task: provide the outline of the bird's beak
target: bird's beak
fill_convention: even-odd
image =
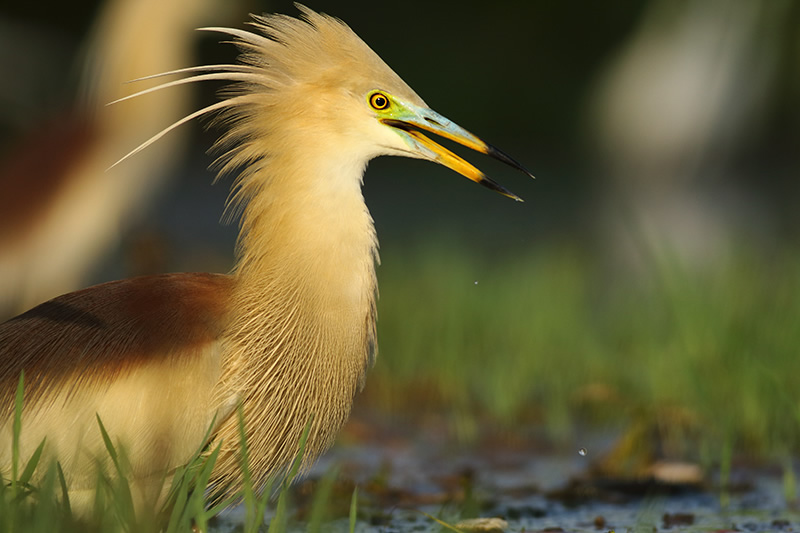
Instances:
[[[463,175],[471,180],[517,201],[523,201],[520,197],[494,181],[468,162],[424,135],[422,131],[430,132],[497,159],[533,177],[535,177],[519,163],[502,151],[487,143],[436,112],[429,109],[404,104],[401,111],[392,116],[378,119],[384,124],[400,131],[410,146],[415,156],[437,162]]]

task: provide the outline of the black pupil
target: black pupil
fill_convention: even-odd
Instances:
[[[387,104],[387,102],[386,98],[381,95],[376,95],[373,100],[375,107],[380,109],[384,108]]]

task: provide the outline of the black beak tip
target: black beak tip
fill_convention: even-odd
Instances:
[[[487,144],[488,150],[486,154],[512,167],[517,169],[526,174],[531,178],[536,179],[532,173],[522,165],[506,153],[492,145]]]
[[[493,180],[492,180],[484,175],[479,184],[501,194],[518,202],[524,202],[524,200],[520,197],[504,187]]]

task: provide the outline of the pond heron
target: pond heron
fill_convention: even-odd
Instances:
[[[99,417],[112,441],[128,453],[133,496],[139,505],[157,505],[164,497],[163,480],[204,445],[221,448],[209,485],[228,496],[242,487],[238,408],[243,409],[252,481],[260,488],[273,476],[282,475],[297,454],[299,439],[308,425],[305,465],[329,447],[346,420],[376,351],[377,243],[373,222],[360,188],[367,161],[384,154],[432,160],[512,199],[521,199],[425,134],[432,133],[488,155],[530,174],[510,157],[434,111],[343,22],[299,5],[301,19],[282,15],[254,16],[255,32],[217,27],[203,29],[231,36],[242,52],[238,63],[185,68],[159,76],[185,76],[125,98],[209,79],[235,82],[216,103],[188,115],[139,146],[129,157],[180,124],[209,113],[226,129],[217,144],[224,154],[219,161],[222,173],[238,171],[231,200],[239,210],[240,222],[236,262],[231,274],[179,273],[147,276],[101,284],[52,299],[0,325],[1,473],[10,475],[15,388],[24,370],[25,393],[19,451],[24,462],[46,438],[44,457],[60,461],[74,508],[91,507],[98,466],[112,469],[97,421]]]

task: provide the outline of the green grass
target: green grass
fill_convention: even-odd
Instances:
[[[0,479],[0,532],[43,533],[103,532],[108,533],[139,533],[156,532],[175,533],[207,531],[214,516],[232,503],[241,500],[245,509],[244,520],[239,529],[245,533],[257,533],[265,530],[271,533],[287,532],[291,524],[289,513],[291,495],[290,486],[300,469],[310,426],[309,422],[298,444],[298,453],[276,496],[271,484],[258,488],[252,485],[242,411],[238,412],[241,440],[241,466],[244,480],[242,492],[221,501],[208,502],[206,489],[220,449],[219,445],[212,449],[201,446],[185,466],[178,468],[173,476],[168,497],[162,509],[135,513],[130,481],[130,464],[123,450],[116,447],[98,416],[97,422],[113,467],[113,473],[98,471],[94,509],[92,517],[78,517],[72,514],[67,486],[59,464],[42,465],[40,460],[46,441],[42,442],[23,466],[20,461],[19,438],[23,421],[22,416],[24,373],[20,378],[16,394],[12,440],[12,466],[9,479]],[[326,502],[333,479],[329,476],[320,486],[320,497],[313,502],[312,517],[307,529],[311,533],[322,531]],[[356,492],[353,492],[350,514],[350,531],[354,531],[356,520]],[[265,513],[270,504],[274,504],[273,518],[266,524]]]
[[[551,439],[564,441],[586,426],[624,427],[649,422],[669,428],[667,437],[675,438],[688,454],[705,455],[729,470],[732,456],[743,453],[777,459],[785,465],[784,488],[788,498],[797,497],[790,453],[800,445],[800,254],[786,251],[768,257],[748,251],[710,268],[688,269],[673,261],[654,262],[649,270],[621,273],[601,266],[575,249],[565,246],[517,255],[484,255],[458,247],[406,249],[401,257],[384,250],[379,325],[380,355],[362,399],[390,413],[446,414],[454,436],[467,442],[479,436],[483,422],[512,432],[544,427]],[[0,531],[85,531],[72,519],[59,470],[51,466],[33,487],[30,482],[37,459],[23,465],[14,450],[14,470],[8,484],[0,484]],[[221,507],[208,508],[204,493],[193,488],[206,485],[217,450],[199,450],[191,464],[176,473],[172,485],[173,507],[162,522],[168,532],[189,531],[193,522],[204,528]],[[98,531],[126,532],[153,529],[156,523],[131,516],[124,458],[106,440],[116,473],[98,483]],[[247,483],[242,497],[247,510],[242,531],[284,531],[294,526],[287,482],[272,500]],[[335,470],[319,482],[305,529],[311,532],[325,530],[326,506],[336,474]],[[356,524],[358,493],[351,493],[350,529]],[[264,509],[271,509],[272,522],[263,525]],[[248,480],[246,444],[242,467]]]
[[[56,481],[58,471],[57,466],[49,470],[37,485],[13,479],[0,483],[0,531],[27,533],[79,533],[93,532],[114,533],[181,532],[208,531],[214,517],[225,505],[210,506],[203,491],[195,487],[205,487],[218,450],[211,454],[197,457],[180,473],[176,474],[174,490],[185,499],[179,500],[162,515],[134,516],[130,498],[130,485],[125,475],[101,476],[98,482],[94,516],[89,521],[72,516],[65,493],[67,488]],[[244,520],[234,531],[280,533],[290,530],[304,529],[310,533],[325,532],[326,508],[334,473],[324,478],[312,503],[311,520],[304,526],[296,523],[290,516],[291,504],[290,478],[298,473],[295,468],[275,495],[268,486],[263,493],[257,493],[252,485],[246,484],[243,496]],[[349,519],[349,531],[354,531],[357,521],[357,490],[352,495]],[[112,448],[108,450],[118,461],[120,452]],[[272,508],[272,518],[268,520],[264,515],[268,508]],[[184,476],[185,472],[194,472],[198,475]]]
[[[733,438],[738,452],[780,453],[800,443],[800,254],[785,251],[768,257],[747,251],[711,267],[688,269],[671,260],[654,261],[649,270],[617,272],[604,268],[570,247],[552,248],[517,256],[483,256],[456,248],[422,248],[399,256],[386,252],[380,272],[381,296],[379,328],[380,356],[366,393],[383,408],[398,413],[406,409],[443,410],[456,414],[453,431],[460,438],[475,438],[480,420],[490,419],[515,429],[522,421],[544,426],[554,439],[568,438],[578,425],[629,421],[639,417],[681,417],[720,449],[725,438]]]

